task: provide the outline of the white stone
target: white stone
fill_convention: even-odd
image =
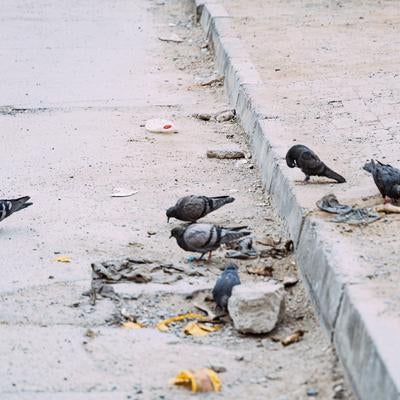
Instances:
[[[283,285],[274,281],[243,284],[234,287],[228,303],[228,310],[233,322],[235,328],[240,332],[258,334],[271,332],[280,320],[283,315],[284,307],[284,289]]]

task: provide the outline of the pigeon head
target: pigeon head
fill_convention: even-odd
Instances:
[[[167,222],[169,222],[169,219],[175,217],[176,217],[176,211],[175,207],[171,207],[167,209],[166,214],[167,218]]]
[[[238,269],[237,265],[233,263],[230,263],[225,267],[225,271],[237,271]]]
[[[170,238],[175,237],[177,239],[183,236],[185,229],[184,227],[176,227],[172,229],[171,232]]]
[[[370,159],[372,160],[364,164],[363,169],[368,172],[371,173],[374,171],[375,167],[375,163],[373,159]]]

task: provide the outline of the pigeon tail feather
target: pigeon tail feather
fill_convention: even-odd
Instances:
[[[328,178],[336,180],[339,183],[345,183],[346,181],[344,177],[332,170],[328,167],[326,165],[324,171],[324,176],[328,177]]]

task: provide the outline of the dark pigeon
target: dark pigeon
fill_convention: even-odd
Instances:
[[[320,159],[312,150],[307,147],[303,145],[293,145],[289,150],[286,155],[286,163],[290,168],[299,167],[306,176],[305,181],[309,180],[311,176],[321,176],[329,178],[335,180],[339,183],[343,183],[346,182],[345,178],[332,170],[328,167]]]
[[[33,204],[32,202],[28,202],[30,199],[29,195],[24,197],[18,198],[19,199],[0,200],[0,221],[2,221],[13,213],[23,209]]]
[[[174,206],[169,208],[166,213],[169,222],[169,218],[175,218],[182,221],[195,222],[199,219],[227,204],[233,202],[235,199],[229,196],[224,196],[212,197],[191,195],[180,198]]]
[[[184,250],[188,251],[201,253],[200,261],[208,251],[209,253],[209,259],[211,256],[211,252],[217,249],[222,243],[229,243],[251,234],[251,232],[243,230],[248,227],[237,227],[227,228],[218,226],[213,224],[200,223],[196,223],[185,227],[176,227],[171,230],[171,237],[175,237],[179,246]]]
[[[224,310],[228,309],[227,308],[228,301],[232,293],[233,287],[240,284],[240,279],[238,273],[238,269],[237,265],[233,263],[229,263],[226,267],[224,271],[218,279],[212,291],[213,298],[218,307]]]
[[[384,164],[379,161],[375,162],[376,161],[372,160],[366,163],[363,167],[364,170],[372,174],[375,183],[383,197],[386,204],[390,199],[394,200],[398,200],[400,197],[400,169],[395,168],[388,164]]]

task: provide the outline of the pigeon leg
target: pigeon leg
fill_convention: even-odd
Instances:
[[[391,199],[387,196],[384,196],[384,204],[386,204],[391,203]]]
[[[308,182],[310,180],[310,176],[308,175],[306,175],[304,181],[304,182]]]
[[[202,261],[203,258],[206,253],[202,253],[200,257],[194,261],[198,262],[201,261]]]
[[[208,257],[207,262],[210,262],[212,254],[212,251],[210,251]]]

